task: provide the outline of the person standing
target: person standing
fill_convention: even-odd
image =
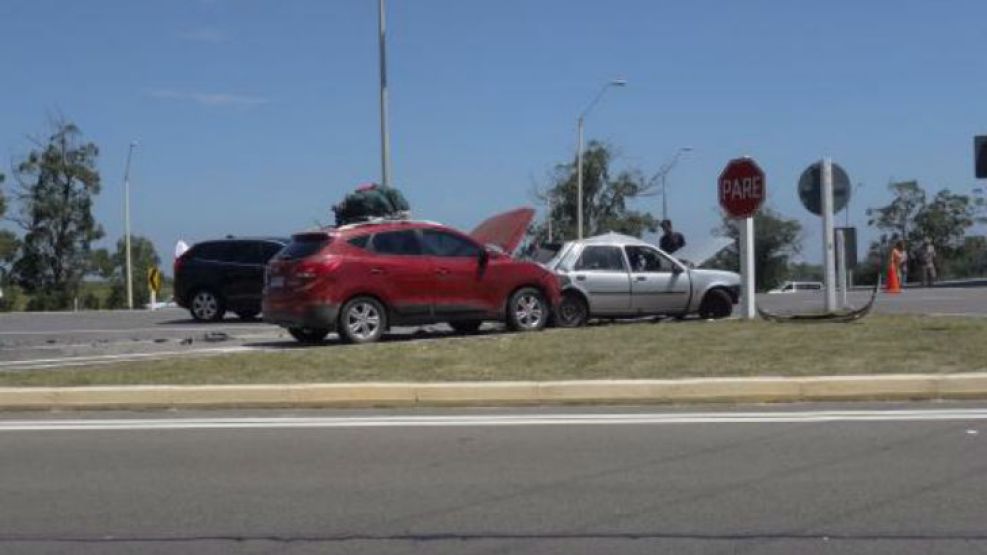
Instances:
[[[659,246],[666,253],[671,254],[685,246],[686,243],[684,237],[681,233],[674,231],[670,220],[666,219],[661,221],[660,226],[663,231],[663,235],[660,239]]]
[[[903,282],[901,275],[901,268],[904,262],[905,252],[904,240],[897,240],[894,244],[890,254],[890,258],[888,268],[889,275],[887,281],[890,287],[895,285],[900,286]]]
[[[921,265],[922,281],[924,287],[931,287],[937,278],[937,273],[935,261],[936,253],[935,249],[930,239],[925,238],[919,252],[919,261]]]

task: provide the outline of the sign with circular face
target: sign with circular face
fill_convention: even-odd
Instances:
[[[822,187],[822,163],[818,162],[809,166],[801,175],[798,186],[799,197],[805,208],[814,214],[821,215],[822,211],[821,191]],[[851,190],[848,175],[843,168],[832,162],[833,198],[833,213],[838,212],[844,208],[849,200]]]
[[[733,160],[729,162],[719,177],[718,182],[718,192],[719,204],[731,218],[745,218],[753,216],[764,202],[766,195],[766,185],[765,174],[753,159],[745,157]]]

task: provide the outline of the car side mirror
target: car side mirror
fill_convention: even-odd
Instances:
[[[481,268],[486,266],[488,264],[490,257],[490,253],[485,249],[481,249],[478,255],[479,264]]]
[[[672,268],[672,273],[677,275],[683,273],[684,270],[678,265],[673,265]]]

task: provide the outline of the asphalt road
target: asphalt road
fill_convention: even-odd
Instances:
[[[264,349],[297,348],[298,344],[282,329],[259,321],[245,322],[232,318],[210,324],[196,322],[182,309],[165,309],[157,311],[115,311],[0,314],[0,371],[16,371],[59,368],[114,360],[213,354]],[[910,289],[899,295],[879,295],[875,309],[879,313],[907,313],[987,316],[987,288],[936,288],[932,289]],[[758,303],[769,311],[788,312],[822,311],[823,299],[818,292],[781,295],[759,295]],[[417,328],[401,328],[393,330],[388,339],[395,340],[440,338],[452,333],[445,325]],[[870,298],[868,291],[853,291],[850,296],[851,305],[861,306]],[[703,325],[701,321],[692,320],[673,325]],[[499,325],[487,325],[488,330],[497,330]],[[330,335],[329,344],[338,340],[334,335]]]
[[[734,415],[719,407],[706,412],[644,409],[579,409],[398,412],[332,411],[277,413],[8,414],[0,417],[0,553],[285,553],[412,553],[485,554],[508,553],[843,554],[987,553],[987,405],[854,406],[840,416],[830,412],[848,407],[758,408]]]

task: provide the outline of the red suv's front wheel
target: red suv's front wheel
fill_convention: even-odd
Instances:
[[[549,309],[544,297],[538,289],[531,287],[524,287],[513,294],[508,303],[507,324],[512,331],[532,331],[539,330],[545,327],[549,316]]]

